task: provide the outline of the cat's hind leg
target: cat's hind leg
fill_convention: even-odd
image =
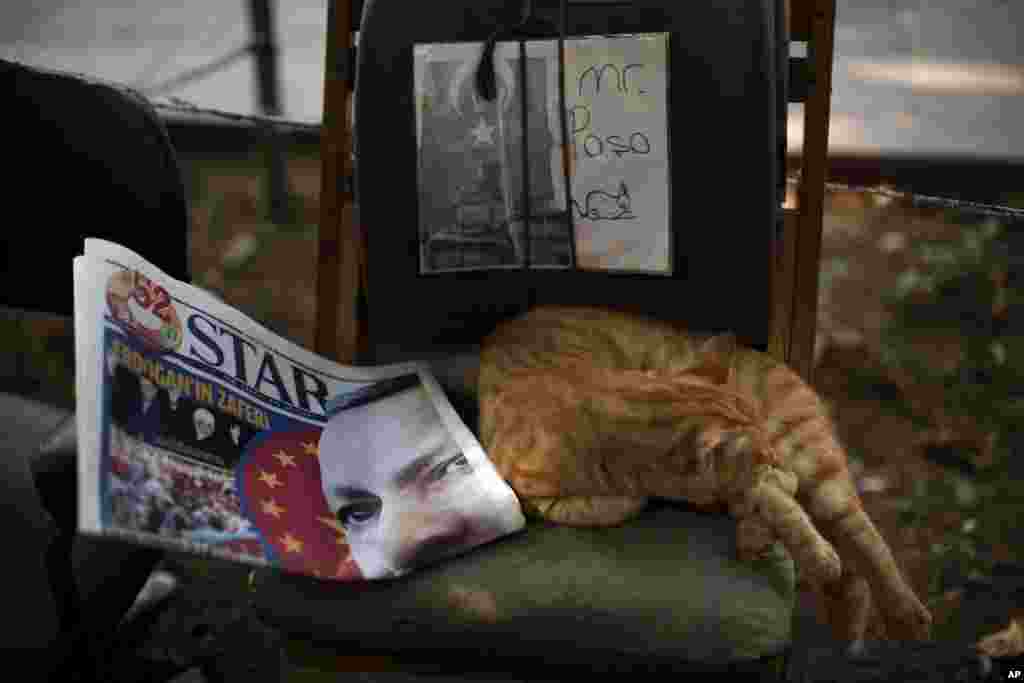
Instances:
[[[842,568],[840,555],[816,528],[808,514],[794,498],[798,483],[794,474],[774,465],[775,458],[755,446],[756,440],[742,430],[727,432],[712,448],[707,461],[715,472],[720,495],[729,505],[730,514],[738,521],[737,544],[740,557],[754,558],[767,549],[768,538],[772,536],[781,542],[801,571],[829,585],[839,580]]]
[[[850,644],[851,650],[857,651],[862,647],[871,613],[872,601],[871,590],[867,580],[845,566],[840,580],[833,585],[827,586],[813,580],[808,582],[820,620],[829,626],[835,636],[842,641]]]
[[[788,551],[813,591],[824,623],[828,624],[836,638],[849,643],[859,644],[865,636],[871,609],[871,591],[868,581],[858,573],[848,547],[846,553],[839,549],[846,541],[837,535],[822,534],[815,526],[813,520],[793,496],[792,474],[778,469],[748,495],[746,516],[740,516],[737,533],[737,545],[741,558],[755,559],[766,550],[773,539],[778,539]],[[913,639],[927,637],[917,632],[898,631],[897,637]],[[742,506],[732,505],[733,514],[742,513]]]
[[[901,640],[925,640],[929,638],[932,619],[930,613],[904,579],[888,546],[861,506],[858,498],[854,497],[839,514],[831,515],[836,510],[828,510],[828,504],[811,505],[815,522],[837,549],[849,574],[840,585],[826,590],[833,609],[850,621],[868,618],[862,611],[870,609],[870,598],[858,603],[862,582],[870,586],[870,593],[881,615],[887,638]]]

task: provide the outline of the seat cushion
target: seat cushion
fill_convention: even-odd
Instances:
[[[5,571],[0,598],[11,614],[31,614],[32,618],[18,620],[18,628],[8,629],[4,637],[4,646],[10,648],[46,648],[54,642],[59,628],[57,606],[53,599],[44,558],[47,549],[56,534],[56,525],[44,508],[33,483],[29,457],[41,440],[65,418],[66,414],[47,405],[5,393],[0,393],[0,478],[3,504],[0,508],[0,532],[9,548],[18,550],[4,561]]]
[[[5,575],[0,598],[13,614],[31,614],[31,618],[21,619],[17,628],[4,635],[5,648],[45,648],[57,645],[60,629],[73,625],[62,620],[84,619],[85,630],[100,639],[118,624],[163,552],[159,550],[106,539],[75,535],[76,485],[76,440],[65,433],[71,413],[40,402],[13,394],[0,392],[0,480],[2,484],[0,515],[0,533],[14,552],[4,561]],[[64,662],[73,668],[83,666],[77,658]],[[66,639],[59,644],[69,646]]]
[[[362,584],[345,584],[264,572],[257,591],[257,608],[268,622],[294,633],[334,642],[342,653],[347,643],[363,650],[394,650],[433,655],[452,650],[498,651],[502,656],[542,657],[553,662],[601,664],[619,661],[675,661],[713,665],[768,657],[784,651],[789,643],[795,581],[792,563],[781,550],[756,563],[741,563],[735,556],[735,523],[727,517],[702,513],[680,506],[662,505],[646,510],[640,518],[620,527],[580,529],[535,522],[524,531],[400,579]]]

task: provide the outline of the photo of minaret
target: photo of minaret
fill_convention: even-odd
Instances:
[[[551,124],[558,119],[551,110],[550,58],[530,56],[527,60],[527,113],[529,125],[529,231],[525,226],[523,192],[523,132],[517,43],[499,43],[495,56],[496,99],[487,102],[476,90],[476,75],[482,47],[478,44],[462,44],[417,46],[415,54],[419,197],[420,273],[473,269],[571,265],[570,233],[561,190],[560,166],[551,163],[560,153]]]

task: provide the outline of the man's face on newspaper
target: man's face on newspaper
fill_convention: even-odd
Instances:
[[[442,422],[426,391],[420,386],[335,414],[320,436],[320,461],[323,489],[330,509],[344,527],[354,560],[367,578],[401,575],[412,568],[490,540],[497,535],[493,511],[478,489],[474,490],[472,467]]]

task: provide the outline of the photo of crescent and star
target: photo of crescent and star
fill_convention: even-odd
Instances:
[[[477,125],[469,131],[474,138],[475,144],[486,145],[494,145],[493,135],[495,130],[495,126],[487,124],[482,116]]]

